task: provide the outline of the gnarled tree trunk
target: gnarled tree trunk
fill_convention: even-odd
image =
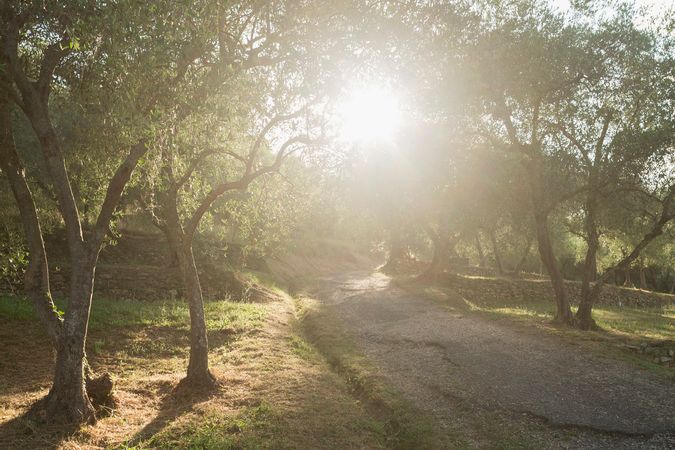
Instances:
[[[585,221],[587,248],[584,263],[584,270],[582,279],[580,303],[576,314],[577,326],[582,329],[587,330],[594,328],[596,325],[592,317],[592,309],[594,301],[594,297],[592,296],[591,283],[596,277],[596,270],[597,252],[599,245],[599,235],[596,224],[597,206],[597,196],[592,187],[589,191],[585,207],[586,216]]]
[[[486,265],[486,260],[480,240],[480,233],[478,232],[477,231],[475,239],[476,247],[479,259],[479,267],[484,268]]]
[[[529,256],[532,244],[532,237],[528,236],[526,245],[525,249],[521,258],[515,266],[513,272],[513,277],[519,277],[522,270]]]
[[[503,96],[499,96],[495,99],[497,107],[497,115],[503,122],[513,149],[519,153],[521,157],[522,166],[525,170],[525,175],[529,185],[529,193],[534,214],[536,233],[540,258],[550,277],[555,296],[556,310],[555,321],[569,325],[574,324],[574,318],[564,288],[563,278],[556,259],[550,237],[548,218],[550,208],[545,195],[545,185],[544,181],[545,171],[541,142],[537,138],[537,129],[540,103],[536,103],[533,111],[535,119],[530,133],[531,139],[529,143],[524,142],[519,138],[517,129],[512,120],[511,113]]]
[[[530,187],[530,193],[534,214],[536,234],[540,258],[549,275],[554,293],[556,305],[555,321],[569,325],[574,324],[574,317],[565,291],[563,277],[558,264],[550,237],[550,233],[548,221],[548,209],[544,194],[544,184],[542,179],[544,171],[541,155],[537,150],[530,154],[530,160],[525,166],[528,172]]]
[[[640,253],[649,243],[662,234],[666,224],[675,218],[675,205],[672,204],[675,197],[675,185],[671,185],[668,192],[662,203],[663,207],[660,217],[643,237],[639,243],[634,247],[630,253],[624,252],[624,256],[620,262],[615,266],[609,269],[601,276],[597,280],[590,290],[585,298],[584,310],[580,319],[580,327],[590,327],[593,323],[591,316],[591,310],[603,286],[616,271],[621,270],[629,270],[632,262],[639,257]]]
[[[183,251],[179,259],[184,286],[189,305],[191,327],[190,332],[190,353],[186,381],[193,386],[211,386],[216,382],[209,369],[208,354],[208,341],[203,298],[201,287],[192,249],[192,244],[191,240],[184,243]]]
[[[572,312],[564,288],[564,283],[562,275],[559,269],[550,238],[548,226],[548,219],[536,213],[536,227],[539,251],[541,260],[546,269],[551,281],[556,301],[556,308],[555,321],[570,325],[574,323]]]
[[[62,322],[57,313],[51,295],[49,277],[48,262],[41,229],[33,196],[25,177],[25,172],[17,153],[12,130],[10,105],[6,95],[0,93],[0,167],[7,177],[19,210],[25,237],[28,244],[29,256],[29,263],[24,276],[24,286],[27,296],[32,302],[35,312],[48,334],[54,347],[57,348],[62,326]]]
[[[498,274],[503,275],[504,271],[500,253],[496,237],[494,230],[491,229],[489,232],[489,235],[492,247],[493,255],[495,262],[495,266],[498,272]]]
[[[630,265],[628,265],[623,268],[624,280],[623,286],[632,288],[634,285],[631,278],[631,269]]]
[[[639,275],[640,289],[643,290],[648,290],[648,286],[647,286],[645,269],[643,260],[639,258]]]
[[[201,286],[193,252],[193,236],[187,235],[183,230],[177,208],[177,198],[175,190],[171,190],[166,194],[165,205],[167,234],[171,247],[177,256],[181,273],[184,292],[189,307],[190,319],[190,351],[187,375],[183,383],[194,388],[210,388],[216,384],[216,380],[209,369],[208,353],[209,349],[203,297]]]
[[[45,401],[47,415],[68,422],[90,422],[95,420],[95,410],[87,393],[86,380],[89,375],[85,354],[85,346],[88,327],[88,322],[92,299],[95,268],[98,252],[90,252],[83,248],[75,255],[71,255],[72,267],[68,309],[66,313],[63,332],[56,353],[56,361],[53,384]]]
[[[389,242],[389,250],[386,262],[382,268],[382,270],[387,271],[387,270],[396,271],[400,263],[408,259],[408,247],[404,241],[402,234],[399,230],[392,230]]]
[[[421,280],[435,281],[448,267],[449,260],[451,251],[450,238],[447,231],[447,227],[442,227],[438,232],[428,225],[425,229],[433,245],[433,254],[431,263],[425,271],[417,278]]]

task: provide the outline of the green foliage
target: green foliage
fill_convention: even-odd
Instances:
[[[28,264],[28,253],[24,246],[22,236],[15,230],[5,228],[0,230],[0,284],[6,289],[16,292],[20,291],[23,284],[23,276]]]

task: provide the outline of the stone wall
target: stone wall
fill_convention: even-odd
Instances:
[[[545,278],[537,279],[516,279],[459,275],[447,275],[443,283],[453,288],[461,295],[469,299],[478,295],[482,296],[481,300],[490,303],[508,302],[513,301],[518,302],[541,298],[553,300],[553,291],[549,280]],[[655,307],[675,303],[675,296],[672,295],[619,287],[612,285],[607,285],[602,289],[597,304],[604,305],[640,307]],[[565,281],[565,287],[571,303],[579,304],[581,283],[575,281]]]
[[[116,244],[107,246],[102,250],[96,270],[95,290],[96,294],[112,298],[151,300],[177,298],[182,297],[181,277],[178,268],[170,266],[171,256],[164,236],[160,234],[125,231]],[[229,263],[229,253],[234,253],[237,248],[222,249],[211,246],[208,253],[203,248],[209,243],[197,242],[195,250],[204,296],[210,299],[228,296],[238,300],[245,295],[247,282],[234,273],[226,269]],[[50,270],[50,283],[53,296],[66,297],[69,287],[69,271],[65,234],[59,231],[45,237],[45,244],[49,256]],[[10,286],[5,279],[0,278],[0,293],[22,293],[22,286]]]
[[[182,297],[182,285],[180,271],[176,268],[152,266],[98,264],[96,272],[95,294],[111,298],[148,300],[174,299]],[[229,297],[235,300],[240,300],[245,295],[246,281],[240,278],[236,273],[211,266],[207,266],[199,271],[204,297],[210,299]],[[57,296],[66,296],[68,288],[69,272],[68,267],[61,267],[51,273],[51,285],[53,294]]]

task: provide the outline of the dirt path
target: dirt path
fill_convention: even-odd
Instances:
[[[602,358],[582,352],[574,346],[542,332],[523,333],[507,325],[468,314],[459,314],[429,300],[415,297],[389,285],[390,279],[382,274],[350,273],[324,280],[320,297],[343,321],[364,352],[410,400],[439,419],[450,423],[456,417],[452,400],[461,399],[478,408],[502,411],[513,416],[528,416],[552,429],[558,427],[578,429],[581,438],[570,447],[675,448],[675,384],[669,381],[620,361]]]

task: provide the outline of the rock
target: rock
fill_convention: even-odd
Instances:
[[[660,358],[660,362],[663,363],[668,363],[673,361],[673,358],[671,357],[664,356]]]
[[[668,351],[668,355],[672,357],[675,356],[675,349],[669,349]]]

